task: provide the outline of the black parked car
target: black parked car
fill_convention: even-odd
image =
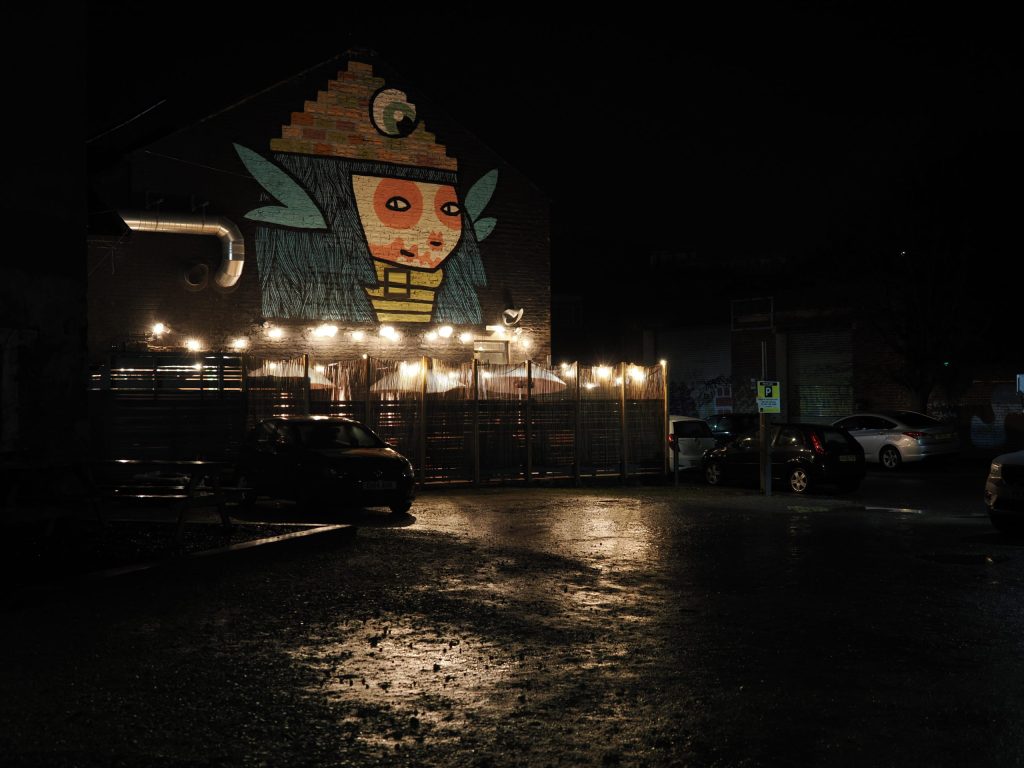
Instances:
[[[759,430],[760,418],[759,413],[741,412],[731,412],[708,416],[706,420],[719,446],[724,445],[738,437]]]
[[[845,430],[828,425],[785,423],[771,425],[768,429],[773,481],[782,482],[794,493],[804,493],[820,484],[831,484],[846,492],[853,492],[865,477],[865,459],[863,449]],[[706,454],[703,461],[704,477],[709,484],[716,485],[726,481],[741,483],[758,483],[760,463],[760,438],[758,432],[741,437],[727,445],[716,448]]]
[[[315,505],[326,510],[386,506],[394,513],[403,513],[409,510],[415,494],[414,470],[411,462],[392,448],[364,424],[347,418],[319,416],[282,416],[263,420],[248,434],[239,464],[238,485],[254,489],[244,497],[244,503],[252,505],[258,496],[293,500],[305,505]]]

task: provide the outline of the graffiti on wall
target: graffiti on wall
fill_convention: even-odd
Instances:
[[[367,63],[352,62],[282,128],[281,137],[270,140],[270,158],[236,143],[238,156],[262,189],[262,204],[246,213],[246,218],[258,223],[255,240],[263,316],[275,318],[334,319],[354,323],[428,323],[478,324],[482,321],[477,289],[487,285],[479,245],[494,229],[497,219],[483,215],[497,185],[497,169],[485,174],[460,198],[458,191],[457,162],[426,128],[416,108],[403,91],[386,86]]]

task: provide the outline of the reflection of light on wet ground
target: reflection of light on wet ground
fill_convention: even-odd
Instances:
[[[341,707],[344,717],[336,726],[360,744],[383,755],[427,745],[446,745],[468,750],[482,722],[493,722],[495,712],[507,713],[506,717],[563,717],[566,707],[585,707],[592,694],[585,687],[566,689],[565,678],[552,677],[547,666],[575,669],[579,673],[606,668],[621,670],[637,663],[637,648],[657,612],[665,608],[649,587],[657,544],[647,512],[633,499],[617,504],[575,497],[572,514],[547,514],[532,505],[530,514],[475,516],[472,506],[453,514],[472,518],[472,525],[438,516],[419,527],[443,538],[460,532],[482,555],[471,571],[446,571],[443,578],[410,587],[409,601],[432,605],[451,611],[447,622],[416,612],[342,622],[293,650],[294,661],[317,671],[321,682],[312,692]]]
[[[312,692],[342,706],[347,715],[337,724],[340,731],[352,734],[364,745],[391,754],[398,746],[462,744],[478,722],[490,718],[495,710],[506,712],[510,718],[529,701],[532,707],[544,706],[544,699],[558,701],[560,693],[549,689],[548,664],[565,664],[567,659],[524,651],[510,652],[504,637],[490,640],[457,628],[424,628],[424,616],[411,616],[389,621],[346,622],[333,635],[338,640],[294,649],[292,659],[318,671],[323,683]],[[584,667],[598,663],[576,645],[572,651]],[[602,652],[600,665],[616,661]],[[387,727],[380,727],[380,719],[387,721]]]
[[[599,502],[584,505],[574,510],[572,515],[558,516],[550,532],[558,544],[570,556],[589,561],[595,556],[600,559],[592,565],[603,571],[625,568],[635,569],[649,566],[652,544],[652,533],[643,516],[639,500],[622,500],[613,503]]]
[[[920,509],[908,508],[882,507],[865,507],[864,510],[870,512],[890,512],[902,514],[917,515],[922,515],[924,511]]]

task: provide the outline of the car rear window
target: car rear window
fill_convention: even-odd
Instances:
[[[913,412],[899,412],[895,416],[906,425],[912,427],[929,427],[940,426],[941,422],[933,418],[926,415]]]
[[[674,432],[677,437],[686,438],[712,438],[713,435],[707,423],[703,421],[678,421],[674,423]]]

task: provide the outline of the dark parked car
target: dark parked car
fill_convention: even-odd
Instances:
[[[1024,534],[1024,450],[997,455],[991,462],[984,490],[984,497],[990,519],[994,527],[1004,533],[1015,535]]]
[[[260,496],[293,500],[306,505],[317,505],[325,510],[382,506],[389,507],[393,513],[403,513],[409,510],[415,494],[414,470],[411,462],[392,448],[364,424],[346,417],[282,416],[263,420],[248,434],[239,464],[238,484],[254,489],[243,500],[250,505]]]
[[[732,412],[707,416],[706,420],[719,446],[724,445],[739,436],[751,433],[759,429],[760,417],[759,413],[739,412]]]
[[[771,425],[768,429],[773,481],[782,482],[794,493],[804,493],[820,484],[834,485],[844,492],[852,492],[859,486],[865,475],[865,459],[863,449],[846,431],[829,425],[813,424],[783,423]],[[705,480],[714,486],[727,481],[738,483],[758,483],[760,475],[760,438],[758,432],[741,437],[729,444],[710,451],[705,455],[703,465]]]

